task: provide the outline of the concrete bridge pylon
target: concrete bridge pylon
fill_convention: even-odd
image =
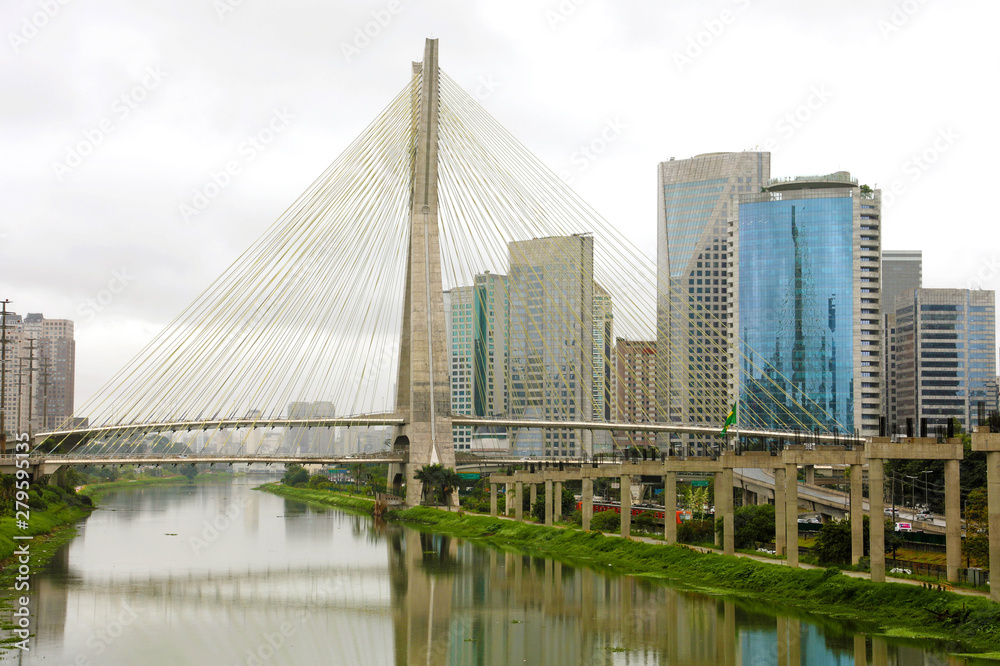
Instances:
[[[388,484],[399,494],[401,483],[406,482],[406,506],[420,504],[422,485],[415,477],[416,470],[425,465],[438,463],[450,468],[455,468],[451,415],[451,403],[439,237],[438,210],[438,140],[439,90],[438,39],[427,39],[423,61],[413,65],[415,79],[419,73],[419,85],[413,97],[413,125],[415,133],[410,214],[410,232],[397,380],[396,410],[404,417],[404,425],[396,427],[393,440],[393,450],[408,453],[408,462],[390,465]],[[452,503],[457,505],[457,493],[452,493]]]

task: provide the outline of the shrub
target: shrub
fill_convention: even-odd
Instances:
[[[603,511],[595,514],[591,521],[591,529],[596,530],[610,532],[620,531],[621,525],[621,519],[618,513],[611,511]]]
[[[650,511],[643,511],[633,520],[632,525],[633,530],[646,533],[656,533],[660,531],[660,526],[654,513]]]
[[[756,548],[758,544],[766,543],[774,539],[775,531],[775,510],[773,505],[749,505],[737,508],[734,513],[734,547],[738,549]],[[722,535],[723,529],[723,519],[719,518],[716,522],[716,530]]]
[[[712,520],[689,520],[681,523],[677,529],[677,539],[679,543],[696,544],[712,543],[714,540],[714,525]]]

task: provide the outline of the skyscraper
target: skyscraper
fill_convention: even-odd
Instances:
[[[72,417],[75,397],[75,353],[74,322],[63,319],[46,319],[42,314],[32,313],[23,318],[15,313],[7,312],[7,344],[4,370],[6,374],[4,404],[8,432],[29,430],[33,433],[57,428]]]
[[[508,314],[507,277],[502,275],[488,272],[474,276],[474,285],[457,287],[444,293],[446,329],[450,353],[449,369],[451,382],[452,413],[481,416],[505,416],[507,408],[507,334]],[[476,445],[477,440],[489,440],[491,449],[506,439],[506,430],[502,428],[471,428],[467,426],[453,426],[454,449],[464,451],[482,448]]]
[[[739,388],[741,424],[788,429],[831,429],[877,436],[881,402],[880,239],[881,192],[858,184],[846,171],[825,175],[771,180],[764,191],[740,197],[737,244],[734,254],[738,265],[736,326],[740,337]]]
[[[594,324],[593,236],[573,235],[513,242],[509,244],[510,263],[509,288],[509,391],[510,413],[513,418],[584,421],[593,418]],[[587,431],[519,428],[510,434],[517,454],[569,457],[593,454],[591,441]]]
[[[612,296],[602,287],[595,282],[594,287],[593,322],[593,375],[592,379],[593,399],[593,420],[610,422],[615,414],[615,405],[616,395],[613,389],[615,376],[613,343],[614,339],[614,321]],[[595,452],[611,452],[612,438],[610,431],[596,431],[593,435]]]
[[[738,196],[758,192],[770,177],[770,154],[765,152],[722,153],[703,154],[689,159],[664,161],[658,167],[658,201],[657,256],[659,291],[657,319],[657,342],[658,418],[663,421],[722,425],[731,408],[734,392],[732,381],[732,334],[730,319],[732,265],[730,258],[729,223],[737,216]],[[684,443],[700,454],[715,438],[673,436],[673,449]],[[661,435],[660,446],[666,448],[669,441]]]
[[[928,425],[945,425],[954,417],[968,430],[974,423],[978,402],[984,402],[988,412],[990,402],[995,401],[994,390],[996,369],[995,292],[982,290],[948,289],[916,289],[898,298],[896,315],[898,431],[905,431],[906,418],[912,419],[915,432],[921,418],[928,418]]]
[[[922,286],[922,251],[899,251],[885,250],[882,254],[882,272],[881,311],[883,338],[882,349],[882,414],[887,418],[887,428],[898,423],[896,387],[896,321],[895,316],[896,298]]]

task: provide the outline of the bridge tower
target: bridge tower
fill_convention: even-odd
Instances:
[[[396,410],[404,417],[406,423],[394,432],[393,450],[408,453],[408,463],[389,465],[389,484],[398,494],[400,484],[406,480],[406,506],[414,506],[420,503],[422,484],[414,478],[415,471],[424,465],[438,463],[453,469],[455,465],[452,431],[450,378],[448,365],[438,220],[438,127],[439,93],[438,39],[427,39],[423,62],[413,64],[414,75],[420,73],[420,84],[413,101],[413,124],[415,133],[410,212],[410,232],[397,380]],[[457,505],[457,493],[452,502]]]

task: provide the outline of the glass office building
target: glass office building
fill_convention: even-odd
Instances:
[[[906,419],[911,419],[914,434],[919,434],[920,419],[926,418],[929,426],[945,426],[950,419],[957,419],[967,431],[974,425],[979,401],[983,403],[988,412],[995,403],[996,351],[995,316],[995,292],[983,290],[943,289],[916,289],[897,299],[896,322],[898,431],[906,432]]]
[[[657,254],[659,292],[657,318],[657,421],[718,425],[724,422],[735,399],[733,336],[731,318],[733,265],[731,259],[729,226],[736,218],[739,196],[757,192],[769,181],[771,154],[764,152],[719,152],[663,162],[658,167],[658,231]],[[701,455],[723,444],[722,438],[688,435],[658,436],[659,448],[677,453]]]
[[[509,278],[509,409],[512,419],[587,421],[594,418],[594,330],[595,286],[593,276],[593,237],[589,235],[572,235],[513,242],[509,244],[510,263]],[[588,431],[529,428],[517,428],[510,432],[512,447],[518,455],[571,457],[593,454],[592,440]]]
[[[738,314],[736,322],[740,339],[739,381],[741,425],[785,429],[816,429],[877,434],[880,408],[879,229],[879,192],[860,188],[847,172],[771,182],[766,191],[741,197],[738,226]]]

